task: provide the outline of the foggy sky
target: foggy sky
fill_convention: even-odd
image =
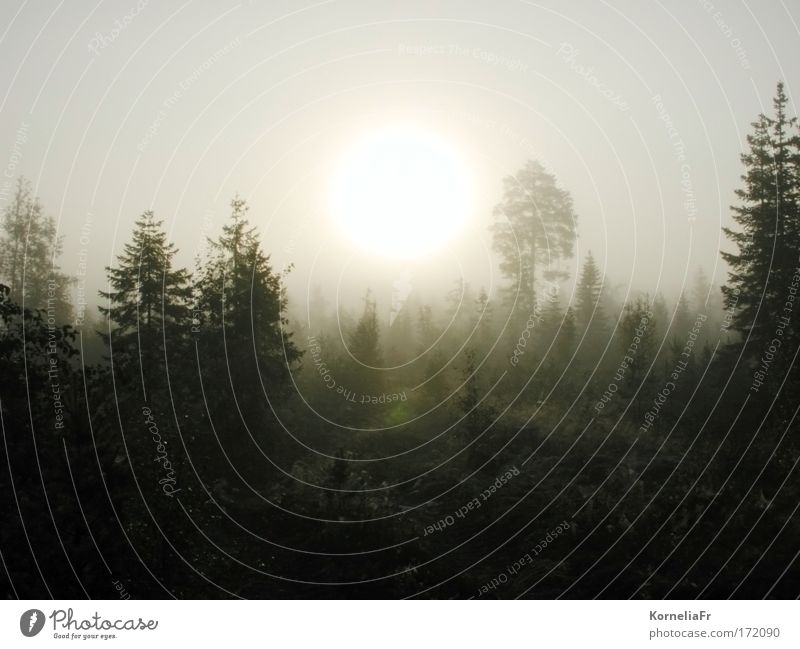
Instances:
[[[408,272],[415,287],[439,295],[462,273],[474,284],[497,287],[500,281],[487,227],[505,175],[513,173],[529,158],[540,159],[572,194],[579,219],[576,258],[565,265],[572,273],[589,248],[622,294],[630,287],[674,295],[698,264],[724,282],[719,249],[731,249],[719,228],[731,223],[729,210],[742,169],[739,158],[750,123],[761,110],[770,110],[777,80],[784,79],[794,115],[793,88],[797,82],[800,5],[788,2],[456,2],[323,1],[319,2],[102,2],[97,4],[5,1],[0,47],[0,208],[7,203],[15,176],[26,175],[66,239],[61,268],[73,276],[85,257],[90,295],[102,286],[103,271],[128,239],[136,217],[151,207],[163,219],[187,266],[207,235],[217,235],[236,191],[251,202],[250,214],[278,268],[294,263],[290,284],[293,300],[303,301],[307,285],[317,283],[350,299]],[[477,184],[470,226],[448,251],[422,260],[389,263],[355,250],[329,223],[329,185],[340,155],[366,128],[410,123],[444,136],[467,163]]]

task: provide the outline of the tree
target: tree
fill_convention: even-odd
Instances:
[[[448,321],[448,325],[443,340],[448,348],[457,349],[462,345],[465,337],[469,335],[473,322],[473,313],[472,308],[475,298],[475,294],[471,285],[461,277],[454,282],[455,286],[445,295],[445,314]]]
[[[732,207],[733,219],[738,228],[722,228],[736,248],[736,252],[723,252],[722,256],[730,267],[728,284],[722,288],[726,308],[735,309],[732,327],[750,339],[752,352],[758,356],[771,339],[789,290],[800,250],[800,220],[798,216],[798,137],[793,132],[798,120],[786,116],[787,99],[780,82],[773,102],[774,118],[761,114],[752,124],[754,132],[746,137],[750,149],[740,157],[745,169],[742,177],[743,187],[735,192],[741,204]]]
[[[375,301],[371,297],[369,290],[364,300],[365,304],[363,312],[355,328],[349,336],[349,349],[356,361],[368,367],[376,367],[381,363],[380,332],[377,315],[377,309]]]
[[[10,290],[9,300],[24,308],[46,310],[48,318],[61,322],[69,321],[72,311],[69,295],[70,279],[59,270],[56,260],[61,253],[62,238],[57,236],[55,221],[45,214],[39,201],[32,193],[30,182],[20,177],[13,199],[0,216],[2,228],[2,237],[0,253],[0,274]]]
[[[423,304],[418,308],[417,328],[418,340],[418,348],[421,354],[427,351],[434,345],[438,337],[431,305]]]
[[[691,320],[689,310],[689,303],[684,292],[681,292],[675,308],[669,333],[671,338],[671,343],[675,344],[680,343],[681,345],[685,344],[685,339],[691,327]]]
[[[154,378],[153,368],[158,367],[166,352],[168,336],[176,345],[182,331],[188,327],[190,289],[187,270],[173,267],[173,259],[178,250],[169,242],[160,222],[151,211],[145,211],[136,222],[132,238],[117,259],[117,266],[106,268],[109,290],[100,292],[101,297],[107,300],[109,306],[100,306],[99,310],[108,320],[108,331],[100,333],[109,346],[114,363],[141,362],[141,374]]]
[[[414,352],[416,344],[413,318],[412,314],[416,311],[416,297],[411,291],[411,286],[405,277],[394,282],[391,299],[391,308],[389,316],[389,324],[385,331],[385,337],[386,357],[389,364],[397,366],[396,376],[402,380],[411,380],[410,373],[413,368],[409,362],[416,356]]]
[[[346,423],[360,425],[378,421],[385,402],[380,399],[385,390],[385,373],[381,368],[384,362],[380,341],[380,328],[378,320],[376,303],[368,290],[364,299],[364,309],[355,326],[348,334],[345,356],[335,377],[342,391],[342,399],[338,419]],[[381,407],[376,407],[379,402]]]
[[[93,417],[92,430],[86,424],[91,414],[86,397],[93,401],[94,369],[74,363],[80,352],[76,345],[76,331],[69,325],[53,326],[44,310],[23,309],[9,299],[10,287],[0,286],[0,442],[0,510],[3,522],[0,546],[4,567],[0,590],[5,597],[85,597],[88,590],[99,593],[108,583],[108,572],[97,560],[97,545],[103,548],[104,560],[113,566],[124,553],[108,504],[108,491],[99,487],[99,472],[104,480],[112,481],[120,474],[113,461],[114,450]],[[107,402],[114,400],[109,389]]]
[[[719,302],[715,302],[715,294],[712,286],[702,267],[698,267],[695,274],[691,291],[691,298],[690,303],[693,310],[699,313],[703,313],[712,308],[717,308]]]
[[[119,426],[131,480],[139,484],[138,495],[145,494],[147,513],[141,512],[139,498],[123,491],[114,495],[121,500],[120,506],[132,520],[140,521],[142,516],[153,516],[162,531],[155,534],[149,526],[141,541],[157,557],[162,579],[168,579],[172,564],[169,544],[162,534],[171,535],[175,518],[174,492],[183,490],[175,485],[186,477],[179,439],[186,443],[179,421],[187,422],[188,416],[178,418],[178,411],[197,413],[200,409],[193,401],[193,408],[187,405],[185,395],[194,395],[188,385],[187,345],[190,322],[190,305],[191,290],[187,270],[172,265],[177,248],[168,241],[160,220],[148,209],[137,219],[131,239],[117,258],[116,266],[106,268],[109,289],[99,293],[108,303],[98,308],[107,321],[106,331],[100,333],[108,346],[115,389],[114,408],[119,415],[109,417],[109,426]],[[167,380],[169,375],[177,374],[183,380]],[[139,384],[142,388],[141,399],[138,393]],[[145,426],[149,433],[141,434]],[[187,425],[189,431],[197,426]]]
[[[569,306],[564,310],[556,296],[543,307],[541,325],[541,334],[539,344],[541,348],[538,353],[543,357],[542,373],[545,383],[538,395],[539,399],[545,399],[550,392],[551,397],[559,398],[571,385],[571,369],[570,364],[575,348],[576,329],[574,312]]]
[[[475,323],[473,328],[474,332],[473,336],[474,346],[477,352],[482,355],[486,355],[490,349],[493,343],[494,321],[494,310],[493,305],[485,289],[481,287],[474,302],[475,316]]]
[[[421,357],[419,363],[415,364],[419,366],[417,382],[424,385],[423,389],[418,391],[419,398],[429,407],[439,404],[447,396],[448,390],[447,373],[444,368],[448,365],[448,358],[442,349],[442,345],[438,343],[441,333],[438,329],[431,305],[421,305],[418,310],[418,316],[416,325],[418,345],[417,350]]]
[[[466,458],[468,469],[472,470],[482,465],[490,455],[492,432],[488,430],[495,416],[494,409],[486,401],[486,391],[480,379],[480,370],[476,353],[472,347],[466,347],[463,353],[463,364],[460,368],[460,388],[455,403],[458,412],[463,418],[459,430],[460,445],[470,445]]]
[[[531,312],[534,305],[538,266],[544,266],[543,279],[552,280],[564,275],[556,269],[558,260],[572,255],[576,234],[576,216],[573,210],[572,200],[568,192],[558,187],[555,177],[548,173],[539,162],[530,161],[515,175],[504,178],[504,197],[494,210],[496,220],[492,227],[495,249],[501,256],[501,271],[511,280],[514,293],[519,292],[521,309],[526,315]]]
[[[308,304],[308,310],[306,314],[306,318],[309,328],[309,334],[320,334],[327,331],[330,319],[330,315],[328,309],[328,302],[322,289],[319,284],[314,284],[311,289]]]
[[[372,394],[382,383],[382,373],[379,368],[383,363],[383,357],[380,342],[380,329],[377,316],[377,305],[368,290],[364,300],[364,309],[354,329],[348,335],[348,348],[351,359],[348,375],[348,387],[362,394]]]
[[[578,324],[584,328],[588,328],[594,319],[602,317],[602,306],[600,302],[602,287],[602,278],[591,251],[589,251],[583,266],[578,284],[576,288],[576,299],[575,314]]]
[[[302,355],[293,342],[291,333],[285,330],[289,320],[284,315],[287,303],[282,284],[282,275],[273,271],[269,256],[263,252],[254,226],[250,225],[246,215],[249,209],[245,201],[237,197],[231,201],[232,217],[217,240],[209,239],[209,250],[196,289],[198,324],[195,329],[202,330],[205,345],[217,349],[223,344],[226,354],[215,353],[209,356],[226,360],[226,368],[216,368],[224,375],[242,379],[243,393],[250,393],[261,380],[267,389],[282,393],[290,386],[289,372]]]
[[[619,343],[624,355],[625,367],[621,375],[619,391],[622,396],[633,401],[632,411],[636,422],[641,419],[644,405],[650,397],[653,381],[652,365],[655,357],[658,335],[656,330],[659,326],[655,312],[656,300],[652,308],[648,296],[641,296],[635,300],[625,305],[619,328]]]

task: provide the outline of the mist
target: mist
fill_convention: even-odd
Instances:
[[[794,547],[798,445],[792,434],[798,392],[795,296],[800,280],[800,142],[793,91],[799,79],[797,8],[785,3],[544,2],[196,2],[177,6],[134,0],[83,7],[12,2],[0,40],[0,244],[2,406],[5,446],[2,592],[9,597],[116,597],[115,589],[140,598],[671,598],[795,598],[798,571]]]

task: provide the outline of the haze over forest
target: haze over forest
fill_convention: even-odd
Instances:
[[[309,279],[330,291],[346,260],[352,273],[343,284],[354,299],[367,287],[358,270],[366,265],[385,288],[396,279],[398,269],[351,247],[329,220],[330,178],[349,143],[368,129],[410,123],[441,135],[467,162],[476,190],[468,227],[452,242],[473,285],[488,285],[491,264],[487,228],[502,191],[502,180],[531,158],[545,163],[574,198],[580,233],[571,272],[590,248],[612,283],[675,297],[694,268],[701,266],[720,283],[726,278],[718,253],[740,171],[738,161],[752,117],[768,108],[776,80],[795,77],[794,27],[781,6],[765,8],[754,19],[746,5],[692,2],[675,6],[579,3],[568,8],[512,2],[500,7],[444,2],[395,7],[390,3],[331,2],[305,7],[274,2],[233,5],[200,2],[180,9],[145,5],[141,11],[104,4],[88,15],[46,8],[20,11],[1,41],[4,127],[0,147],[14,163],[11,176],[25,175],[65,236],[62,267],[74,276],[81,247],[77,235],[88,214],[93,215],[88,275],[92,297],[102,285],[103,269],[119,250],[139,213],[152,208],[164,221],[185,266],[207,236],[218,232],[236,192],[248,199],[259,230],[278,264],[295,263],[291,287],[301,297]],[[441,288],[459,277],[459,268],[450,256],[429,261],[418,274]],[[688,164],[688,187],[680,184]],[[321,254],[312,276],[311,262]]]
[[[162,5],[142,0],[80,9],[41,2],[11,6],[0,39],[0,281],[0,397],[4,436],[3,515],[10,523],[0,543],[7,597],[343,597],[797,597],[797,353],[800,341],[795,299],[800,282],[800,137],[793,94],[798,78],[798,11],[784,2],[756,7],[743,2],[403,3],[348,1]]]

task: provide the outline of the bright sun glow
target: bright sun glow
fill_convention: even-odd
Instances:
[[[379,255],[404,258],[419,256],[440,249],[463,227],[467,219],[470,189],[465,167],[444,142],[431,134],[410,128],[380,131],[359,140],[340,162],[339,171],[334,181],[332,203],[334,218],[346,236],[359,246]]]

